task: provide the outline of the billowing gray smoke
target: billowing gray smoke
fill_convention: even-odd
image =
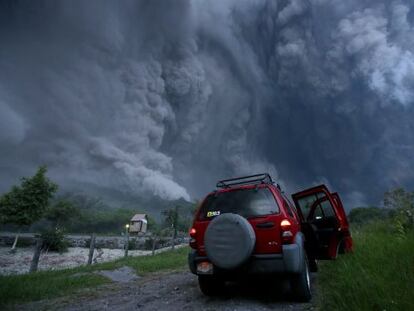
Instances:
[[[348,205],[377,203],[386,189],[398,185],[414,187],[414,7],[412,0],[283,0],[103,1],[2,1],[0,5],[0,189],[5,190],[21,176],[30,175],[41,162],[49,165],[51,176],[67,189],[86,189],[103,193],[110,190],[137,196],[151,194],[167,199],[196,198],[210,190],[218,178],[254,172],[270,171],[289,192],[323,181],[342,193]]]

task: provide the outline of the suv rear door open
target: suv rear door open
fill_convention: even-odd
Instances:
[[[325,185],[321,185],[307,189],[292,195],[294,201],[302,222],[302,230],[306,238],[306,246],[308,254],[313,259],[335,259],[339,251],[349,251],[352,247],[352,241],[350,237],[348,224],[344,210],[340,199],[337,193],[331,194]]]

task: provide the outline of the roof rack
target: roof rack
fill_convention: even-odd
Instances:
[[[229,179],[221,180],[217,182],[216,187],[219,188],[229,188],[233,186],[245,185],[252,184],[252,185],[259,184],[273,184],[273,181],[271,177],[268,173],[263,173],[265,174],[259,174],[241,177]]]

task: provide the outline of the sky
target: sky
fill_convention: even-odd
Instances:
[[[58,182],[62,191],[80,191],[107,196],[115,193],[119,196],[139,197],[154,196],[168,200],[180,199],[197,200],[213,189],[218,179],[253,173],[270,172],[286,192],[291,193],[322,183],[340,194],[347,208],[363,205],[380,205],[384,191],[397,187],[414,188],[414,3],[410,0],[186,0],[60,1],[0,0],[0,192],[6,191],[22,177],[32,175],[40,164],[47,164],[50,178]]]

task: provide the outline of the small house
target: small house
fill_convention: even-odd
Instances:
[[[129,231],[131,233],[135,233],[137,234],[141,232],[144,233],[146,233],[148,225],[148,219],[146,214],[136,214],[131,218],[130,222]]]

